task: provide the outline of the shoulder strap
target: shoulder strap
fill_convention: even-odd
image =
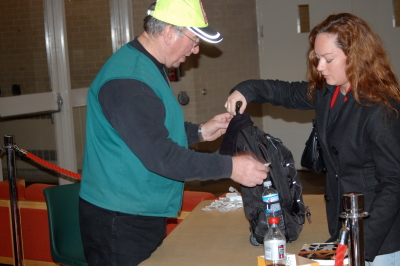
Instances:
[[[219,150],[219,154],[224,155],[232,155],[236,154],[236,145],[238,136],[242,129],[249,126],[253,126],[254,123],[252,122],[250,117],[248,116],[247,112],[242,113],[244,114],[238,114],[232,118],[227,129],[226,133],[225,133],[223,141]]]

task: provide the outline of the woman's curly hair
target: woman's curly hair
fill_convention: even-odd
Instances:
[[[310,48],[308,60],[308,71],[307,75],[309,80],[308,97],[313,100],[314,89],[322,89],[326,82],[321,73],[317,70],[318,62],[315,52],[315,41],[318,34],[323,33],[327,33],[336,36],[336,46],[341,49],[347,57],[346,62],[346,75],[348,80],[352,87],[352,92],[356,101],[361,105],[366,106],[366,103],[362,101],[364,99],[373,104],[382,103],[387,107],[394,110],[397,114],[397,110],[390,104],[390,99],[400,103],[400,88],[395,74],[391,66],[380,39],[371,29],[365,21],[352,14],[346,13],[342,13],[329,16],[322,22],[313,28],[309,36],[309,40]]]

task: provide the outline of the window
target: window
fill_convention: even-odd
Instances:
[[[310,28],[309,9],[309,5],[299,5],[298,8],[298,14],[297,29],[298,33],[303,33],[310,32]]]
[[[400,0],[393,0],[393,27],[400,27]]]

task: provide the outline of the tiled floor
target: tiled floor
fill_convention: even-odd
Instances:
[[[230,179],[215,180],[201,182],[199,181],[194,181],[186,182],[186,189],[193,191],[204,191],[213,193],[217,197],[225,193],[229,192],[229,187],[231,186],[235,188],[240,192],[240,185]],[[325,194],[325,174],[315,174],[309,171],[298,171],[298,174],[303,187],[303,194]]]

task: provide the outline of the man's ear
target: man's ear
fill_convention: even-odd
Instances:
[[[172,25],[167,25],[164,29],[162,33],[162,34],[165,44],[169,46],[170,45],[175,41],[177,35],[175,30]]]

